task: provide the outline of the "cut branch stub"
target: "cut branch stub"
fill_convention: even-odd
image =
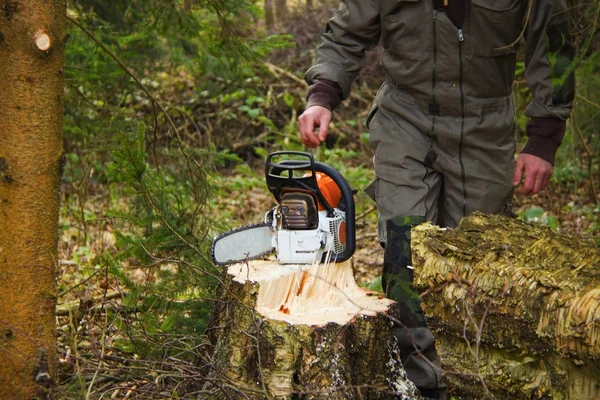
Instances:
[[[213,348],[213,367],[207,378],[205,390],[212,391],[215,398],[226,398],[240,392],[251,398],[292,398],[303,394],[311,398],[345,399],[356,398],[395,398],[418,399],[418,391],[412,382],[408,381],[401,366],[395,343],[390,338],[389,308],[392,302],[378,293],[361,289],[354,280],[351,260],[339,264],[295,265],[283,265],[269,261],[258,261],[230,266],[219,290],[219,300],[214,309],[208,332]]]
[[[34,40],[37,48],[42,51],[46,51],[50,49],[51,44],[51,40],[49,35],[45,32],[42,30],[38,30],[34,36]]]

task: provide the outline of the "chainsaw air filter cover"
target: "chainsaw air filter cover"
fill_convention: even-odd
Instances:
[[[306,193],[298,191],[283,193],[281,197],[280,209],[282,214],[283,229],[299,230],[316,229],[319,224],[318,208],[317,207],[314,196],[310,193]]]

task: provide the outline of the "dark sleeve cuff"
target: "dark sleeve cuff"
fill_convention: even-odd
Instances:
[[[342,91],[339,85],[332,81],[321,79],[315,80],[313,84],[309,86],[307,97],[307,104],[306,108],[317,105],[324,107],[332,111],[342,102]]]
[[[560,119],[548,117],[537,117],[531,119],[527,126],[526,134],[529,138],[521,153],[530,154],[536,156],[554,164],[556,153],[565,135],[566,121]]]

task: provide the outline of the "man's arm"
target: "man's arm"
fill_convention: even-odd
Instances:
[[[377,45],[380,38],[379,0],[346,0],[341,2],[339,8],[328,23],[326,31],[321,37],[321,41],[317,51],[316,63],[306,72],[306,79],[310,86],[308,91],[307,108],[299,119],[299,127],[301,139],[306,146],[315,147],[325,140],[327,133],[332,111],[341,101],[349,96],[352,83],[365,62],[365,53]],[[319,127],[318,135],[313,134],[315,127]]]
[[[562,0],[532,0],[531,9],[528,16],[528,25],[525,38],[526,42],[525,62],[526,66],[525,77],[532,94],[532,100],[524,114],[530,118],[527,128],[528,141],[517,161],[514,182],[515,186],[519,184],[525,174],[525,182],[519,192],[527,194],[534,194],[546,187],[551,177],[555,156],[565,134],[566,121],[572,109],[575,87],[574,76],[571,66],[574,57],[566,1]]]

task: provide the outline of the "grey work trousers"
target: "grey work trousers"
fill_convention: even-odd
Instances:
[[[513,191],[514,157],[516,145],[515,134],[515,116],[512,96],[471,101],[459,115],[437,116],[426,113],[423,105],[419,104],[409,93],[385,83],[378,93],[377,104],[372,111],[368,121],[370,140],[374,153],[374,164],[376,179],[366,191],[376,200],[380,219],[379,227],[380,241],[385,243],[385,221],[398,217],[420,217],[444,227],[455,227],[461,218],[475,211],[493,214],[511,215],[511,202]]]
[[[399,319],[394,330],[406,372],[423,392],[434,391],[443,399],[447,398],[448,390],[437,354],[432,333],[427,327],[420,309],[420,296],[412,285],[410,238],[410,228],[424,219],[442,226],[455,227],[462,217],[469,215],[472,211],[509,215],[513,188],[515,141],[515,121],[512,97],[506,97],[472,101],[466,106],[460,107],[460,115],[437,116],[427,114],[411,95],[386,83],[378,93],[377,105],[370,114],[368,121],[370,140],[374,153],[376,180],[366,191],[376,200],[379,214],[379,240],[386,248],[384,258],[383,284],[386,295],[395,301]]]

